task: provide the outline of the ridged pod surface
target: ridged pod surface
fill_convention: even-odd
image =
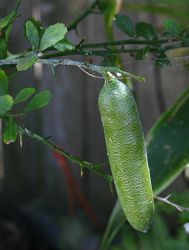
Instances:
[[[113,176],[116,189],[122,208],[127,219],[133,228],[144,233],[148,231],[150,224],[152,223],[154,211],[154,204],[152,188],[145,143],[142,126],[140,120],[137,107],[132,93],[128,87],[113,76],[109,74],[108,79],[100,92],[99,98],[98,102],[103,126],[104,130],[107,149],[110,165]]]

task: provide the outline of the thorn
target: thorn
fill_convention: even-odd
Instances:
[[[168,200],[171,196],[173,194],[169,194],[169,195],[164,198],[164,199]]]

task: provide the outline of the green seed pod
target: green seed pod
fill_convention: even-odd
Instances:
[[[108,80],[100,92],[99,98],[98,102],[103,126],[104,130],[107,149],[110,165],[114,180],[117,193],[125,215],[132,227],[141,232],[147,232],[151,223],[152,223],[154,211],[154,205],[153,194],[149,169],[148,164],[147,155],[143,131],[139,116],[138,111],[133,95],[127,86],[108,73]]]

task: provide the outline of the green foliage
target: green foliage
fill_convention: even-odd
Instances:
[[[9,83],[8,79],[4,71],[0,69],[0,96],[7,94]]]
[[[67,32],[67,29],[64,24],[58,23],[54,25],[52,25],[45,30],[43,28],[42,24],[34,19],[35,18],[30,18],[29,20],[25,22],[24,27],[25,32],[25,36],[34,48],[35,51],[40,51],[42,52],[49,48],[49,47],[54,46],[54,48],[58,50],[63,51],[69,50],[74,48],[74,45],[65,38],[64,37]]]
[[[36,26],[33,22],[29,20],[29,22],[28,20],[25,24],[25,36],[34,48],[37,49],[39,48],[40,38],[37,27]]]
[[[33,88],[23,88],[16,96],[14,100],[14,104],[17,104],[23,102],[29,98],[34,92],[35,94],[35,89]]]
[[[34,53],[29,54],[25,57],[22,59],[18,61],[17,66],[17,70],[19,71],[26,70],[33,66],[36,62],[38,58],[38,56],[36,52],[32,52]]]
[[[28,104],[24,110],[24,113],[27,113],[43,107],[47,105],[49,103],[51,96],[50,92],[48,91],[42,91],[40,92],[33,97],[33,98]]]
[[[105,57],[104,58],[100,65],[102,66],[109,67],[114,67],[116,64],[118,58],[117,55],[109,55]]]
[[[11,23],[16,16],[17,14],[14,12],[10,14],[5,17],[6,18],[0,19],[0,27],[1,29],[4,28],[10,24],[8,23]]]
[[[17,137],[17,127],[12,117],[11,117],[7,123],[6,127],[5,127],[3,135],[3,139],[4,143],[8,144],[12,142],[15,142]]]
[[[28,30],[26,33],[27,27],[27,22],[25,22],[24,26],[25,36],[28,40],[30,43],[30,40],[33,41],[33,45],[37,50],[39,46],[38,39],[39,36],[39,41],[40,41],[44,33],[45,29],[43,27],[42,23],[38,21],[33,18],[31,18],[27,21],[33,23],[28,25]],[[32,35],[30,30],[31,28],[34,32],[35,34],[33,39],[31,36],[32,36]],[[33,24],[35,26],[35,28],[32,25]],[[36,28],[37,29],[37,33],[35,29]],[[29,28],[30,26],[30,29]]]
[[[115,14],[115,23],[117,27],[118,28],[123,32],[127,34],[128,36],[132,37],[134,36],[134,32],[133,25],[129,17],[124,15],[117,14],[116,16]]]
[[[67,32],[67,29],[64,24],[58,23],[54,25],[52,25],[46,29],[41,39],[39,50],[43,52],[44,51],[50,47],[54,45],[58,42],[62,40]]]
[[[63,39],[58,42],[59,43],[54,44],[54,45],[53,47],[58,50],[63,52],[73,50],[75,49],[75,47],[67,38],[63,38]]]
[[[155,60],[155,66],[160,69],[164,67],[165,66],[171,66],[171,62],[168,58],[165,53],[163,53],[159,55]]]
[[[179,35],[181,33],[182,29],[181,24],[177,21],[173,19],[166,19],[164,22],[164,24],[166,32],[172,35]]]
[[[148,53],[150,49],[150,46],[147,46],[143,48],[138,51],[135,57],[137,61],[138,60],[142,60],[146,59]]]
[[[135,31],[138,37],[139,36],[143,37],[147,40],[153,41],[154,40],[158,40],[157,34],[154,28],[151,24],[143,22],[138,22],[140,23],[137,23],[135,27]]]
[[[0,39],[0,59],[5,59],[7,56],[7,44],[5,40],[1,38]]]
[[[19,91],[14,100],[13,101],[13,97],[8,94],[7,95],[8,91],[9,82],[7,77],[4,71],[0,69],[0,117],[1,119],[5,119],[7,123],[6,127],[5,127],[3,135],[3,139],[6,144],[8,144],[11,142],[15,142],[17,137],[17,133],[18,127],[15,123],[13,119],[15,115],[15,114],[8,113],[6,113],[12,109],[13,105],[18,104],[25,101],[32,95],[36,92],[34,88],[24,88]],[[24,115],[28,114],[27,113],[45,106],[49,103],[51,96],[50,92],[48,91],[41,91],[33,97],[30,101],[26,106],[24,110]],[[24,63],[23,64],[19,64],[23,66],[21,67],[26,67]],[[30,64],[30,60],[27,60],[28,64]],[[23,62],[25,58],[20,60]],[[6,117],[10,117],[10,119],[8,119],[8,121]],[[16,116],[19,116],[19,114],[16,114]],[[20,115],[23,115],[23,113],[21,114]]]
[[[15,7],[12,13],[11,13],[5,17],[1,19],[0,20],[0,59],[5,59],[7,56],[7,45],[9,34],[11,30],[12,26],[12,22],[19,16],[17,12],[18,7],[21,2],[21,0],[18,0],[18,2]]]
[[[13,98],[9,95],[2,95],[4,96],[0,96],[0,115],[4,114],[12,109],[12,107],[14,103]]]

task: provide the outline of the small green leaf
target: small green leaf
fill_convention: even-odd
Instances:
[[[8,15],[2,19],[0,19],[0,28],[1,28],[5,31],[7,30],[14,20],[18,17],[17,12],[17,10],[21,2],[21,0],[18,0],[18,1],[15,7],[14,8],[13,12]]]
[[[18,62],[17,66],[17,70],[19,71],[26,70],[34,65],[37,60],[38,56],[36,52],[34,52],[30,54],[25,57]]]
[[[25,88],[21,90],[16,96],[14,100],[14,104],[17,104],[22,102],[28,99],[35,91],[35,89],[33,88]]]
[[[63,39],[54,45],[54,48],[62,52],[67,51],[74,50],[75,48],[75,47],[68,39],[64,38]]]
[[[42,23],[38,21],[33,18],[30,18],[29,21],[31,21],[37,29],[38,30],[38,34],[40,39],[40,41],[43,35],[45,30],[44,29]]]
[[[7,144],[11,143],[16,141],[17,137],[17,127],[12,117],[11,117],[8,122],[4,130],[3,137],[3,141]]]
[[[137,59],[135,60],[142,60],[146,59],[147,55],[148,51],[149,53],[150,47],[151,46],[147,46],[143,48],[138,51],[135,58]]]
[[[7,94],[9,83],[8,79],[4,71],[0,69],[0,96],[2,96],[6,94]]]
[[[11,22],[16,16],[18,14],[14,12],[10,14],[5,17],[6,18],[0,19],[0,28],[4,28],[6,26],[10,23],[11,23]]]
[[[173,19],[166,19],[164,22],[164,24],[166,32],[171,33],[169,34],[175,35],[177,34],[178,35],[180,34],[182,30],[181,26],[179,22]]]
[[[42,23],[36,20],[32,17],[32,18],[29,19],[29,21],[31,21],[35,26],[37,28],[43,29],[43,27]]]
[[[64,24],[58,23],[54,25],[52,25],[46,29],[41,39],[39,51],[44,51],[48,48],[52,46],[64,38],[65,34],[67,33],[67,29]]]
[[[168,58],[165,53],[160,54],[156,59],[155,62],[155,66],[160,69],[161,69],[165,66],[171,66],[171,62]]]
[[[117,55],[108,55],[108,57],[107,55],[101,63],[100,66],[109,67],[114,67],[116,65],[117,57],[118,59]]]
[[[5,59],[7,56],[7,44],[4,39],[0,38],[0,59]]]
[[[45,106],[49,103],[51,97],[51,93],[48,91],[42,91],[40,92],[34,96],[34,98],[29,102],[24,111],[24,113],[28,113],[28,112],[41,108]]]
[[[134,35],[134,32],[133,25],[129,17],[125,15],[116,14],[115,17],[115,23],[118,29],[119,29],[123,32],[130,36],[131,37],[135,36]]]
[[[39,36],[37,27],[32,23],[34,22],[28,21],[25,24],[25,35],[28,40],[34,48],[38,49],[39,47],[40,38]]]
[[[135,31],[138,37],[139,36],[143,37],[147,40],[158,40],[157,34],[153,26],[150,24],[143,22],[139,22],[141,23],[137,23],[135,29]]]
[[[14,103],[13,98],[9,95],[2,95],[4,96],[0,96],[0,115],[4,114],[10,110],[11,110],[12,107]]]

